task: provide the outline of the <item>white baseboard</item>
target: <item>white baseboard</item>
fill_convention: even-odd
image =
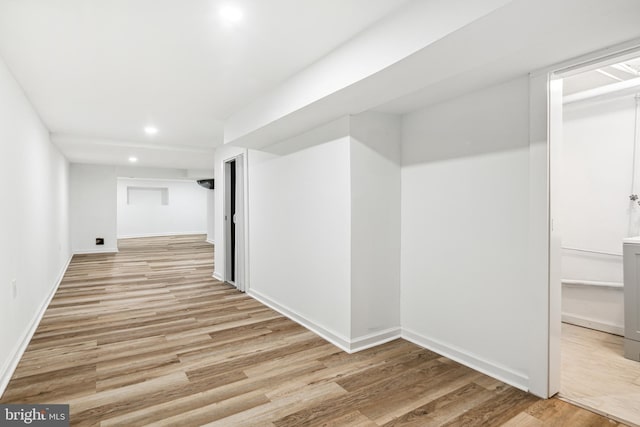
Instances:
[[[571,314],[562,312],[562,322],[596,330],[621,336],[624,336],[624,325],[618,325],[601,320],[586,317],[575,314]]]
[[[401,337],[419,346],[435,352],[448,358],[501,381],[524,391],[529,391],[529,380],[528,376],[522,373],[516,372],[508,368],[483,359],[467,352],[463,350],[434,339],[429,338],[410,330],[403,328]]]
[[[70,255],[64,266],[60,272],[50,293],[35,314],[28,329],[26,330],[18,344],[14,349],[11,356],[0,372],[0,399],[9,383],[11,378],[30,342],[36,330],[50,303],[58,289],[72,259]]]
[[[267,306],[273,309],[306,328],[335,345],[347,353],[353,353],[377,346],[401,337],[401,330],[399,327],[382,330],[352,340],[315,322],[309,320],[295,311],[283,306],[272,299],[257,291],[248,289],[247,294]]]
[[[134,234],[122,235],[118,235],[116,239],[130,239],[134,238],[155,237],[171,236],[194,235],[207,235],[206,231],[192,231],[188,232],[173,232],[151,233]]]
[[[96,254],[119,253],[118,248],[103,248],[95,249],[91,248],[93,249],[86,249],[74,250],[73,253],[74,255],[95,254]]]
[[[303,316],[283,306],[257,291],[249,289],[247,294],[258,301],[278,312],[299,324],[315,333],[321,337],[335,345],[344,351],[350,353],[352,352],[349,340],[340,334],[307,319]]]
[[[369,334],[365,336],[359,337],[351,340],[350,347],[350,353],[354,353],[360,351],[386,343],[402,337],[402,331],[400,327],[394,327]]]
[[[221,274],[215,271],[214,271],[212,275],[212,277],[220,281],[223,281],[224,283],[224,279]]]
[[[215,245],[215,241],[211,239],[206,239],[206,242],[211,244],[214,245]]]

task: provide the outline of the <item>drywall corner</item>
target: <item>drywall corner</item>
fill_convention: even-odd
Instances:
[[[77,254],[84,253],[102,253],[117,252],[117,174],[115,166],[109,166],[82,164],[70,164],[70,207],[72,251]],[[96,238],[104,238],[104,245],[96,245]]]

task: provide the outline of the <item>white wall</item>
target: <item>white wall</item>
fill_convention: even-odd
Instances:
[[[116,197],[117,175],[115,166],[107,166],[84,164],[71,164],[70,171],[70,204],[72,249],[74,253],[117,252],[117,201]],[[94,240],[99,237],[104,238],[104,246],[97,246]]]
[[[630,96],[607,101],[572,104],[565,106],[562,166],[562,191],[563,247],[574,248],[622,254],[622,238],[640,234],[640,206],[628,200],[631,193],[634,135],[635,99]],[[622,282],[622,267],[621,258],[573,251],[563,251],[563,279]],[[640,173],[637,180],[636,191],[640,191]],[[598,263],[598,268],[592,268],[591,263]]]
[[[205,234],[207,227],[207,209],[206,192],[210,191],[198,186],[192,180],[185,184],[181,178],[194,174],[199,177],[212,175],[212,171],[192,171],[177,169],[160,169],[80,164],[72,164],[70,188],[72,249],[76,253],[117,252],[117,239],[119,235],[124,237],[192,233]],[[151,186],[172,186],[172,202],[163,209],[153,211],[143,208],[123,205],[122,209],[118,209],[118,197],[126,199],[126,187],[118,188],[118,177],[123,175],[130,177],[143,177],[151,179],[123,178],[122,182],[136,182]],[[104,246],[95,245],[95,237],[102,237],[106,240]],[[123,223],[118,225],[119,218]]]
[[[249,294],[272,306],[350,352],[400,337],[400,117],[392,115],[371,112],[345,118],[345,126],[317,128],[286,142],[286,151],[280,145],[271,153],[249,150],[249,241],[250,279]]]
[[[640,205],[630,201],[634,144],[635,100],[632,96],[603,101],[589,101],[566,105],[564,111],[564,132],[562,161],[561,192],[562,246],[562,280],[588,284],[580,285],[576,283],[563,285],[562,308],[564,321],[618,334],[622,333],[624,322],[623,291],[621,287],[595,287],[587,282],[604,282],[622,285],[623,280],[622,255],[622,238],[640,234]],[[636,187],[634,192],[640,192],[640,174],[636,173]],[[609,255],[577,251],[572,249],[580,249],[609,253]]]
[[[69,227],[69,196],[68,192],[69,170],[67,161],[50,141],[48,131],[0,58],[0,159],[0,193],[2,197],[2,208],[0,212],[0,306],[0,391],[1,395],[47,304],[62,276],[71,257]],[[16,293],[14,294],[11,283],[16,280]]]
[[[207,230],[207,193],[212,191],[199,186],[194,180],[170,180],[118,178],[117,183],[117,233],[119,238],[188,234],[204,234]],[[160,200],[140,200],[138,204],[133,200],[128,200],[128,192],[136,191],[144,193],[149,190],[155,192],[166,191],[167,205],[160,204]]]
[[[249,173],[250,293],[275,306],[329,338],[343,345],[348,345],[351,330],[350,307],[351,258],[350,165],[350,138],[344,137],[339,139],[283,156],[256,151],[249,151]]]
[[[400,120],[398,116],[370,112],[351,117],[351,294],[351,339],[355,340],[387,330],[391,337],[400,333],[400,137]]]
[[[538,321],[529,297],[534,293],[528,277],[529,189],[529,81],[524,77],[404,116],[402,140],[401,308],[403,332],[407,338],[523,388],[529,388],[532,355],[539,344],[529,332],[532,324]]]
[[[624,335],[624,296],[623,287],[593,286],[564,283],[562,287],[562,300],[561,304],[562,314],[562,321],[568,323],[622,336]]]

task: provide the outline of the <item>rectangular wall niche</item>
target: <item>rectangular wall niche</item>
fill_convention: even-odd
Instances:
[[[168,196],[168,187],[143,187],[127,186],[127,205],[151,206],[166,205],[169,205]]]

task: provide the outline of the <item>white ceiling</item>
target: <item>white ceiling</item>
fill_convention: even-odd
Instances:
[[[640,2],[636,0],[514,0],[509,4],[483,19],[476,22],[443,41],[448,47],[448,52],[457,52],[448,58],[451,64],[466,63],[467,70],[460,72],[462,68],[449,72],[439,81],[377,107],[379,111],[397,114],[405,114],[472,91],[549,67],[598,51],[632,41],[635,46],[640,45],[640,26],[637,21],[640,16]],[[429,64],[425,60],[422,71],[427,72]]]
[[[0,0],[0,53],[52,133],[52,139],[71,161],[123,165],[131,155],[138,157],[140,166],[192,169],[212,169],[214,148],[223,142],[223,124],[238,122],[247,134],[231,142],[248,146],[282,140],[345,115],[373,109],[400,115],[574,57],[640,38],[640,2],[633,0],[408,0]],[[219,9],[229,3],[242,8],[246,19],[234,26],[219,20]],[[600,72],[585,81],[568,82],[567,90],[578,90],[588,84],[606,84],[607,77]],[[156,136],[144,135],[143,127],[154,124],[160,131]]]
[[[230,3],[216,0],[0,0],[0,53],[53,135],[53,140],[71,161],[116,164],[125,164],[129,156],[136,155],[142,166],[212,168],[213,148],[222,142],[222,122],[253,99],[300,71],[404,4],[407,0],[229,0],[244,11],[244,21],[232,26],[219,19],[219,8]],[[143,134],[144,125],[155,125],[160,132],[152,137]]]
[[[356,51],[360,55],[332,55],[315,64],[271,93],[267,94],[226,121],[225,136],[230,144],[262,149],[347,115],[357,114],[367,110],[402,115],[511,79],[526,77],[529,72],[566,67],[566,63],[605,49],[610,55],[624,46],[629,48],[640,46],[640,0],[425,0],[411,3],[372,29],[376,34],[357,39],[360,49],[351,46],[350,52]],[[364,69],[358,81],[344,81],[345,70]],[[374,58],[392,58],[393,64],[371,61],[366,52]],[[462,25],[446,25],[463,16]],[[419,8],[426,4],[438,6],[433,10]],[[472,6],[483,6],[473,14],[468,13]],[[398,47],[404,43],[411,48],[403,51]],[[432,29],[441,30],[434,38]],[[414,41],[407,34],[416,35]]]

